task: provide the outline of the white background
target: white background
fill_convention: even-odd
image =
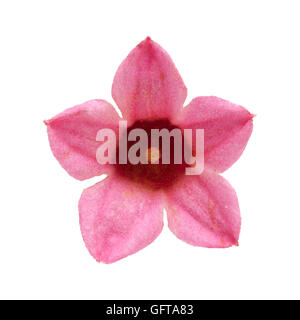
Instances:
[[[300,274],[299,146],[300,85],[299,1],[228,1],[161,1],[65,1],[12,1],[0,3],[0,43],[1,147],[0,252],[0,298],[41,298],[146,299],[150,298],[169,299],[299,298]],[[43,121],[72,106],[93,98],[103,98],[113,103],[110,93],[113,76],[118,66],[132,48],[149,35],[170,53],[189,90],[187,102],[197,95],[216,95],[242,105],[256,115],[253,134],[244,153],[237,163],[224,174],[237,191],[242,215],[240,246],[229,249],[204,249],[190,246],[179,240],[166,227],[154,243],[138,253],[111,265],[99,264],[90,256],[83,243],[79,229],[77,203],[83,189],[99,181],[99,177],[83,182],[72,179],[60,166],[51,154]]]

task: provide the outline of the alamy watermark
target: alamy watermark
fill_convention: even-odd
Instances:
[[[117,153],[117,138],[114,130],[107,128],[99,130],[96,137],[96,141],[103,142],[98,148],[96,154],[96,158],[99,164],[116,164],[118,159],[118,164],[127,164],[128,162],[133,165],[140,164],[156,164],[160,163],[165,164],[171,164],[171,156],[174,164],[186,164],[185,175],[200,175],[204,169],[204,129],[183,129],[183,133],[178,127],[171,130],[165,129],[151,129],[150,138],[150,145],[148,144],[149,140],[147,131],[141,128],[131,129],[128,135],[127,121],[119,121],[118,146],[118,156]],[[128,148],[128,142],[136,142]],[[171,145],[171,138],[175,140]],[[173,145],[173,150],[170,149]]]

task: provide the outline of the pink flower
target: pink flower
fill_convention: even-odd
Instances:
[[[84,190],[79,202],[80,225],[83,238],[90,253],[97,261],[112,263],[138,251],[153,242],[163,229],[163,208],[167,210],[168,225],[171,231],[180,239],[192,245],[213,248],[225,248],[238,244],[241,220],[238,202],[235,191],[225,179],[218,174],[230,167],[241,155],[252,132],[252,115],[243,107],[213,96],[195,98],[183,109],[187,90],[177,70],[168,54],[157,44],[148,37],[135,48],[122,63],[118,69],[112,85],[112,96],[131,128],[141,127],[147,130],[151,127],[156,128],[176,128],[204,129],[205,139],[205,170],[201,175],[187,176],[179,165],[116,165],[110,164],[100,165],[96,159],[96,151],[100,144],[96,140],[97,132],[103,128],[113,129],[118,135],[118,123],[121,119],[111,104],[103,100],[91,100],[62,112],[50,120],[46,121],[50,145],[54,155],[64,169],[74,178],[82,180],[106,173],[108,178]]]

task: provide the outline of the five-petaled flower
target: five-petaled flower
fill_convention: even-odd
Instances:
[[[253,116],[243,107],[213,96],[195,98],[183,109],[187,90],[177,70],[168,54],[157,44],[148,37],[135,48],[122,63],[116,73],[112,87],[112,96],[122,113],[130,128],[142,128],[147,131],[151,128],[204,129],[205,143],[205,171],[200,175],[185,175],[181,165],[135,164],[99,164],[96,159],[96,151],[99,146],[96,136],[99,129],[108,128],[118,131],[118,124],[121,119],[111,104],[103,100],[91,100],[69,109],[46,121],[50,145],[54,155],[64,169],[76,179],[82,180],[106,173],[108,177],[83,191],[79,204],[80,226],[84,241],[91,255],[98,261],[112,263],[138,251],[154,241],[163,228],[163,209],[166,209],[169,229],[180,239],[192,245],[213,248],[225,248],[238,244],[241,220],[236,193],[227,181],[219,175],[233,164],[241,155],[251,134],[253,126],[252,120]]]

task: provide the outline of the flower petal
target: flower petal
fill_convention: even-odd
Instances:
[[[199,97],[194,99],[183,111],[181,122],[181,126],[185,128],[196,129],[204,129],[204,147],[205,167],[214,170],[218,172],[222,172],[229,168],[241,155],[246,146],[252,132],[253,124],[252,120],[253,116],[244,108],[223,99],[211,96],[212,97]]]
[[[50,146],[54,155],[64,169],[72,176],[77,179],[82,180],[90,178],[108,171],[109,169],[109,164],[105,165],[100,165],[96,159],[96,151],[101,143],[96,141],[96,136],[99,129],[106,128],[111,128],[117,133],[119,116],[111,105],[107,102],[103,100],[91,100],[84,103],[68,109],[49,120],[45,122],[47,126]]]
[[[192,245],[206,247],[223,248],[238,244],[241,220],[237,197],[235,191],[226,180],[216,173],[206,171],[199,176],[186,176],[174,189],[167,192],[167,204],[166,208],[167,212],[169,228],[178,238]]]
[[[167,118],[170,119],[180,112],[187,94],[187,90],[174,64],[166,51],[148,37],[135,48],[122,63],[117,70],[112,87],[112,95],[120,109],[125,119],[132,122],[136,120],[147,119]]]
[[[98,262],[111,263],[123,258],[140,250],[150,244],[160,233],[163,227],[163,211],[161,202],[158,195],[142,190],[135,185],[131,184],[127,181],[115,176],[109,176],[109,177],[84,191],[79,202],[80,224],[83,238],[90,253]]]

